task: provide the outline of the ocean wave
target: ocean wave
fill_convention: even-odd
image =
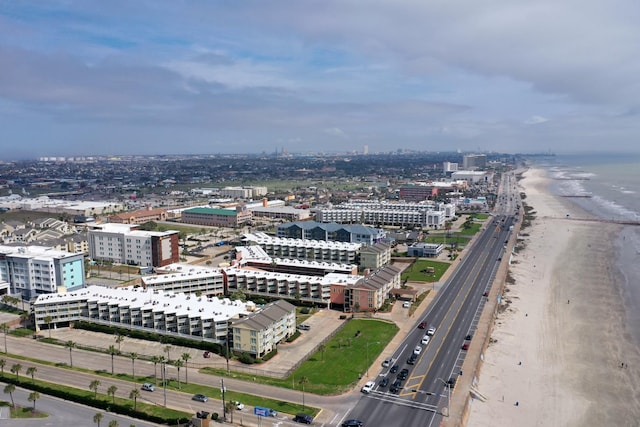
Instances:
[[[638,212],[629,209],[621,205],[614,201],[606,199],[600,196],[594,195],[591,200],[607,212],[610,213],[617,219],[638,220],[639,216]]]

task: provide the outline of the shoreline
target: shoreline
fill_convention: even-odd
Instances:
[[[515,425],[520,426],[600,426],[608,424],[634,426],[640,418],[640,392],[632,379],[637,378],[640,355],[637,346],[630,342],[626,329],[620,270],[615,261],[616,238],[623,230],[623,226],[587,221],[574,221],[566,217],[595,217],[562,197],[553,195],[548,188],[551,180],[543,169],[528,169],[518,184],[520,191],[525,193],[524,202],[535,216],[530,226],[521,230],[508,272],[515,283],[505,283],[503,310],[498,314],[475,388],[488,397],[486,402],[471,399],[467,426]],[[627,368],[620,368],[620,363],[626,363]]]

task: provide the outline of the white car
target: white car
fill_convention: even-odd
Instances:
[[[390,359],[386,359],[382,362],[382,366],[385,367],[389,367],[391,365],[392,359],[388,358]]]
[[[403,308],[410,308],[411,304],[410,302],[406,301],[403,304]]]
[[[416,346],[416,348],[415,348],[413,353],[416,355],[420,355],[422,350],[422,347],[420,346]]]
[[[242,410],[245,406],[244,404],[238,401],[235,401],[234,403],[236,410]]]
[[[432,327],[429,328],[427,332],[427,335],[429,335],[433,336],[435,334],[436,330],[436,328],[432,326]]]
[[[373,381],[369,381],[362,387],[361,392],[367,394],[371,392],[375,386],[375,382]]]
[[[430,337],[427,335],[426,335],[422,338],[421,343],[423,345],[427,345],[430,341]]]

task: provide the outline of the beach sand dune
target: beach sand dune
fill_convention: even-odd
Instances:
[[[591,221],[578,221],[574,219],[590,217],[565,199],[551,195],[546,189],[549,182],[542,169],[529,169],[519,184],[526,195],[524,204],[532,208],[533,220],[521,230],[509,275],[504,294],[503,310],[498,316],[476,388],[488,398],[486,402],[473,401],[467,423],[471,426],[640,426],[640,351],[632,342],[625,324],[624,306],[618,281],[621,277],[614,264],[616,234],[621,230],[620,225]]]

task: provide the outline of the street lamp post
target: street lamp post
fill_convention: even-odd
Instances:
[[[447,383],[447,382],[440,378],[436,378],[444,384],[446,389],[448,390],[447,403],[447,417],[451,416],[450,415],[450,410],[451,390],[451,385]]]
[[[369,357],[369,351],[368,349],[370,344],[380,344],[380,342],[368,342],[366,345],[366,359],[367,365],[366,372],[367,378],[369,375],[369,364],[370,366]]]

